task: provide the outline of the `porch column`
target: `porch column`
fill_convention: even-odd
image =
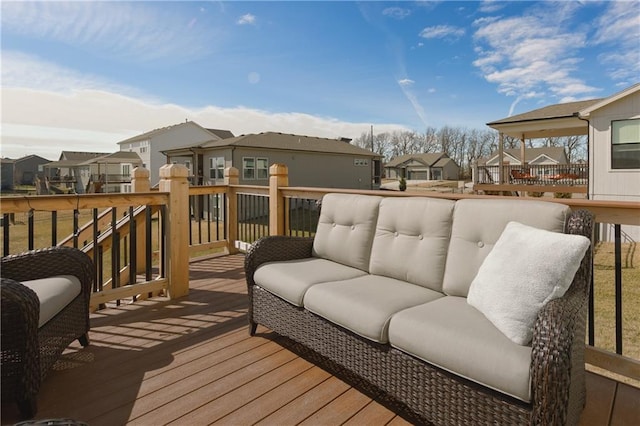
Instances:
[[[284,235],[285,231],[285,201],[280,192],[280,187],[284,187],[288,186],[288,169],[286,165],[282,164],[274,164],[270,167],[269,204],[269,219],[270,235]]]
[[[499,134],[498,157],[499,157],[498,162],[499,166],[498,173],[498,182],[501,186],[504,182],[504,174],[503,163],[504,139],[504,135],[501,131]]]
[[[132,170],[131,175],[131,192],[135,193],[148,192],[150,191],[150,174],[148,170],[143,167],[137,167]]]
[[[224,169],[224,184],[228,186],[227,191],[227,216],[226,220],[227,232],[227,249],[230,254],[237,253],[238,249],[235,247],[235,243],[238,239],[238,221],[237,198],[236,189],[231,187],[231,185],[239,185],[239,170],[234,167],[230,167]]]
[[[189,291],[189,223],[190,219],[189,204],[189,193],[188,170],[184,165],[176,164],[168,164],[160,168],[160,174],[159,191],[170,193],[168,209],[166,244],[162,252],[166,260],[166,274],[169,284],[169,297],[173,299],[187,295]]]
[[[523,133],[521,136],[520,142],[520,146],[521,168],[524,174],[524,171],[527,165],[525,154],[526,147],[525,146],[525,137]]]

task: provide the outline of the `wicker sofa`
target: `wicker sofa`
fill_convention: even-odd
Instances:
[[[312,352],[312,359],[336,373],[354,378],[362,389],[383,400],[418,424],[576,424],[585,401],[584,356],[585,322],[591,270],[591,248],[586,248],[573,260],[575,268],[566,279],[566,292],[543,302],[530,320],[529,341],[515,343],[492,316],[493,301],[487,307],[477,302],[481,278],[514,241],[505,235],[516,225],[562,238],[582,235],[587,247],[592,238],[593,217],[586,211],[573,212],[564,205],[549,202],[506,199],[467,199],[456,201],[424,197],[383,197],[347,194],[325,195],[315,238],[277,236],[260,239],[248,249],[245,266],[250,303],[249,312],[250,334],[254,334],[259,323]],[[552,265],[542,264],[532,271],[522,271],[523,282],[539,280]],[[557,244],[549,251],[556,264],[563,264],[565,248]],[[527,254],[528,244],[518,243],[523,250],[512,250],[514,259]],[[511,305],[508,296],[495,305]],[[513,266],[503,261],[505,272]]]
[[[23,418],[31,418],[37,413],[37,395],[41,384],[48,372],[67,346],[77,338],[83,347],[88,345],[89,315],[89,303],[95,272],[93,263],[89,256],[80,250],[68,247],[52,247],[4,257],[1,264],[1,348],[2,400],[16,402]]]

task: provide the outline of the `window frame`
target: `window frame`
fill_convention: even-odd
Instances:
[[[225,157],[209,157],[209,179],[215,181],[224,180],[224,175]]]
[[[638,164],[630,166],[616,164],[624,160],[624,156],[622,159],[618,154],[618,158],[616,158],[616,147],[630,147],[636,149],[631,149],[631,151],[638,151],[640,157],[640,118],[633,118],[629,119],[611,120],[610,146],[610,156],[611,154],[610,163],[611,170],[635,170],[640,169],[640,160],[637,160]],[[615,128],[615,124],[624,122],[634,122],[638,128],[638,141],[628,142],[616,142],[615,139],[618,134]]]

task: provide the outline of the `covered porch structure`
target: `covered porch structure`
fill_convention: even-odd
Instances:
[[[525,143],[527,139],[537,139],[551,137],[576,136],[589,135],[589,121],[581,117],[580,112],[602,101],[602,98],[589,100],[552,105],[517,115],[490,122],[486,124],[499,132],[498,156],[501,164],[498,168],[498,178],[496,182],[488,183],[477,183],[479,179],[474,179],[474,191],[504,191],[515,192],[520,191],[588,193],[588,180],[586,185],[574,185],[571,179],[573,175],[569,169],[566,173],[568,179],[561,179],[561,174],[558,175],[557,183],[537,185],[535,181],[512,183],[510,178],[512,174],[508,166],[503,164],[505,135],[520,140],[520,159],[526,159],[525,151],[526,147]],[[527,174],[527,164],[524,160],[517,173]]]

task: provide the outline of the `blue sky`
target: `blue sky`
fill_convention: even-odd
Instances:
[[[2,13],[2,156],[15,158],[33,152],[54,160],[62,149],[111,152],[118,149],[117,142],[129,136],[191,119],[206,127],[228,129],[237,134],[272,131],[331,137],[356,137],[373,127],[375,132],[403,129],[423,132],[427,126],[440,127],[446,125],[485,129],[486,122],[554,103],[608,96],[640,81],[640,1],[484,2],[441,1],[359,2],[270,2],[20,2],[2,1]]]

